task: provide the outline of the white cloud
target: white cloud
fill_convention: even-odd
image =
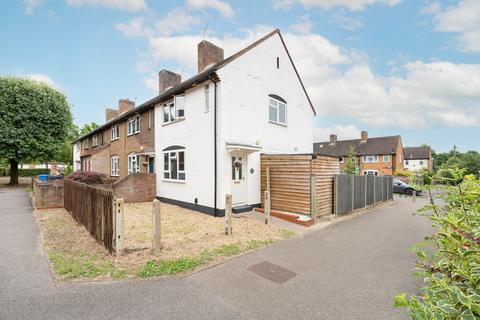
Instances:
[[[33,15],[36,8],[43,4],[43,0],[24,0],[25,10],[25,14],[29,15]]]
[[[175,32],[184,32],[188,30],[191,26],[199,24],[201,21],[200,19],[192,15],[188,14],[183,8],[178,8],[171,11],[164,17],[160,20],[155,23],[156,29],[160,35],[169,35]]]
[[[229,19],[234,17],[235,13],[233,9],[230,4],[224,1],[218,0],[187,0],[187,6],[191,9],[199,10],[208,8],[216,10],[217,12],[225,18],[229,18]]]
[[[142,17],[135,17],[127,23],[119,23],[115,25],[115,29],[119,31],[123,36],[128,37],[147,37],[153,35],[153,29],[149,28],[144,25],[145,19]]]
[[[457,33],[461,50],[467,52],[480,52],[480,0],[463,0],[453,6],[450,6],[442,9],[439,3],[435,3],[423,9],[422,12],[433,14],[433,18],[435,26],[435,30],[439,32]]]
[[[331,15],[329,20],[333,23],[346,30],[347,30],[351,31],[362,27],[363,25],[362,21],[359,20],[352,17],[347,14],[345,9],[342,8],[336,12]]]
[[[342,7],[352,11],[358,11],[363,10],[370,5],[381,4],[390,6],[394,6],[400,3],[403,0],[272,0],[271,3],[273,8],[277,9],[286,10],[290,9],[295,3],[299,3],[308,8],[312,7],[316,7],[327,10],[337,7]]]
[[[316,126],[314,129],[314,141],[318,142],[323,141],[329,141],[330,137],[330,134],[336,134],[338,140],[343,140],[356,139],[360,138],[360,132],[362,131],[353,125],[336,125],[332,127],[320,127]]]
[[[313,24],[308,15],[304,15],[300,17],[298,22],[290,26],[291,30],[300,34],[306,34],[311,33],[313,26]]]
[[[68,5],[75,7],[87,6],[98,7],[103,7],[107,8],[118,9],[128,11],[137,11],[142,10],[147,8],[147,4],[146,4],[145,0],[66,0]]]
[[[63,91],[58,84],[57,84],[48,76],[44,74],[36,73],[34,74],[29,74],[22,76],[25,78],[33,80],[47,85],[53,88],[62,92],[64,92]]]

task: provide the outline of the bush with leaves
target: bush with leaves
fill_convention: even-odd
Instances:
[[[420,259],[417,263],[418,270],[417,275],[422,276],[425,284],[420,295],[412,295],[408,296],[404,293],[395,296],[395,305],[399,307],[405,307],[409,309],[411,318],[417,320],[442,319],[480,319],[480,180],[472,175],[463,176],[464,170],[456,168],[449,170],[450,182],[455,185],[449,186],[444,197],[445,205],[437,205],[431,197],[431,204],[420,210],[427,213],[437,232],[431,237],[426,238],[428,243],[433,246],[418,245],[413,249]]]

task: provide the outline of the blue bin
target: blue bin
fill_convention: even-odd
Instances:
[[[44,182],[48,180],[48,176],[50,175],[46,174],[41,174],[43,175],[39,175],[38,177],[40,181]]]

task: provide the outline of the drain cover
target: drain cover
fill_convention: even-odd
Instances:
[[[284,268],[278,265],[266,261],[251,266],[246,269],[258,275],[271,281],[276,283],[281,284],[287,281],[298,274],[290,270]]]

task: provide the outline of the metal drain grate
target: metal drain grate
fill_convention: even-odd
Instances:
[[[247,270],[252,272],[275,283],[281,284],[289,280],[297,275],[297,273],[287,269],[275,264],[265,261],[260,263],[253,265],[247,268]]]

